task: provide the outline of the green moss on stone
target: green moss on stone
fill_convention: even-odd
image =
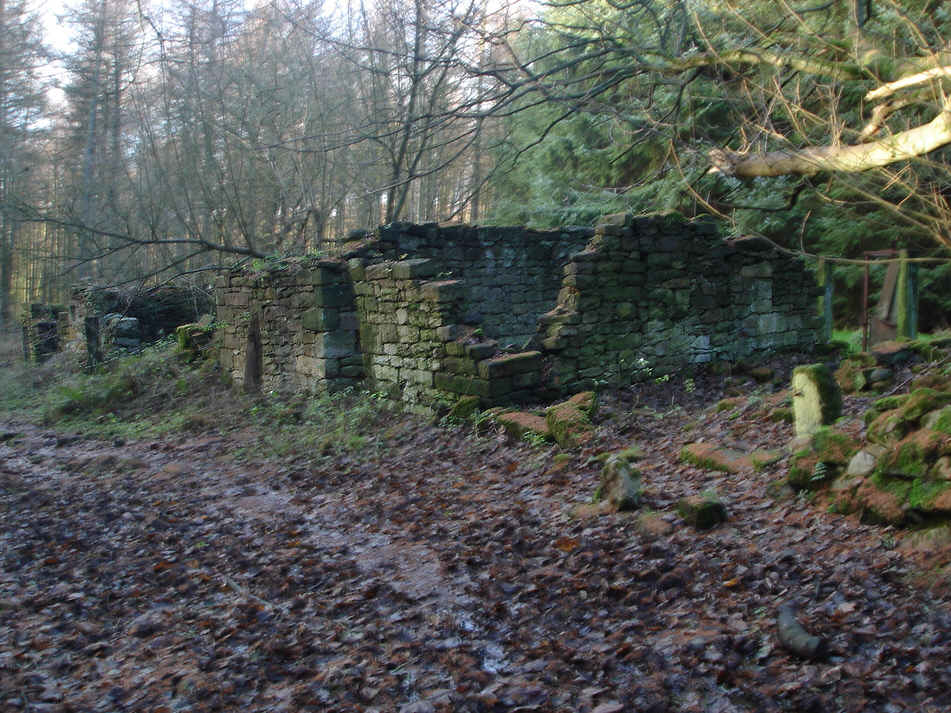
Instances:
[[[721,399],[716,405],[715,410],[718,414],[725,411],[733,411],[739,407],[743,403],[744,399],[741,397],[732,397],[728,398]]]
[[[812,490],[820,487],[825,481],[826,477],[815,478],[816,472],[816,467],[820,462],[813,452],[803,451],[793,456],[787,476],[787,484],[795,490]]]
[[[891,494],[897,498],[899,502],[903,503],[906,501],[912,486],[912,481],[904,478],[891,476],[881,472],[875,472],[871,478],[871,482],[878,488],[883,491]]]
[[[587,414],[578,405],[585,402],[578,400],[569,400],[550,407],[546,410],[546,421],[549,429],[556,442],[564,448],[575,448],[589,440],[593,434],[593,427]]]
[[[898,441],[917,428],[923,417],[927,414],[951,404],[951,393],[922,388],[913,391],[899,407],[882,412],[870,422],[867,438],[874,443],[890,444]]]
[[[848,436],[828,427],[822,427],[810,438],[809,447],[799,451],[792,456],[786,482],[795,490],[814,490],[824,487],[839,476],[853,454],[858,450],[859,444]]]
[[[678,502],[677,509],[679,515],[689,524],[698,529],[709,529],[723,522],[728,518],[725,506],[714,494],[709,494],[690,496],[682,499]]]
[[[908,401],[910,394],[902,394],[898,395],[888,396],[878,399],[872,403],[872,408],[880,412],[895,409],[901,407]]]
[[[633,462],[642,459],[644,456],[643,450],[639,446],[635,445],[614,453],[618,458],[629,462]]]
[[[462,420],[468,419],[479,411],[480,397],[474,396],[464,396],[458,399],[450,409],[448,415],[451,419]]]
[[[546,440],[550,441],[552,437],[544,418],[528,412],[510,411],[496,415],[496,421],[512,436],[521,440],[527,439],[531,440],[538,439],[539,441]]]
[[[883,474],[908,478],[919,478],[925,476],[931,469],[933,464],[942,456],[951,454],[951,436],[943,433],[925,428],[913,432],[899,442],[879,463],[877,470]]]
[[[921,388],[914,391],[910,394],[908,399],[902,407],[902,416],[905,420],[917,422],[927,413],[951,404],[951,392],[940,391],[928,388]]]
[[[771,411],[768,417],[771,422],[779,422],[792,423],[794,420],[794,414],[792,408],[784,407],[780,407]]]
[[[937,411],[932,412],[925,417],[924,422],[927,427],[935,431],[946,434],[951,435],[951,406],[947,406]]]
[[[844,434],[828,427],[822,427],[813,435],[810,443],[812,452],[815,453],[820,462],[838,465],[846,465],[851,457],[858,449],[859,445],[855,440]]]
[[[934,511],[936,502],[944,494],[951,490],[951,483],[946,481],[923,478],[914,480],[908,493],[908,506],[917,510],[928,512]]]

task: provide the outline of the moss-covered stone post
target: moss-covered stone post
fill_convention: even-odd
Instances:
[[[900,250],[899,255],[899,272],[896,289],[896,317],[897,327],[896,334],[898,338],[913,339],[917,337],[918,270],[918,266],[908,260],[908,250]]]
[[[833,424],[842,412],[842,401],[840,389],[827,365],[819,363],[795,367],[792,376],[793,406],[795,422],[795,432],[797,436],[811,435],[823,426]]]
[[[832,311],[833,291],[833,285],[831,265],[823,258],[819,258],[816,272],[817,282],[822,292],[818,300],[818,312],[821,318],[821,340],[826,342],[831,339],[833,319]]]

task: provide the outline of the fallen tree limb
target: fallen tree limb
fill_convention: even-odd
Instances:
[[[712,166],[707,173],[718,173],[739,178],[772,177],[784,175],[812,175],[822,172],[856,173],[925,155],[951,143],[951,101],[946,101],[938,115],[928,123],[870,142],[853,145],[810,146],[800,149],[780,150],[761,153],[749,153],[717,148],[708,153]]]

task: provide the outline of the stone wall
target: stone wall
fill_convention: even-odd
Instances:
[[[61,305],[49,305],[41,303],[32,303],[24,312],[22,323],[22,338],[24,359],[29,362],[38,363],[43,362],[55,353],[62,350],[69,337],[69,323],[67,309]]]
[[[599,383],[622,384],[675,371],[685,365],[720,360],[734,361],[785,348],[812,348],[820,325],[816,310],[817,284],[801,262],[775,250],[765,241],[722,242],[714,224],[687,223],[675,218],[636,218],[618,215],[605,218],[585,250],[574,254],[563,268],[563,279],[557,307],[540,319],[539,339],[551,359],[553,385],[570,392]]]
[[[218,332],[220,336],[219,363],[235,384],[248,390],[317,392],[344,388],[364,379],[363,358],[359,349],[353,287],[344,262],[325,260],[285,262],[276,271],[222,274],[216,282]]]
[[[360,347],[363,353],[366,372],[372,388],[384,391],[407,404],[413,410],[428,411],[434,403],[457,398],[462,395],[476,395],[487,402],[527,400],[536,394],[541,382],[542,355],[536,351],[519,354],[499,354],[498,341],[487,338],[479,328],[467,323],[466,313],[474,307],[465,280],[440,280],[441,267],[435,259],[419,259],[376,263],[365,267],[360,259],[350,259],[350,274],[355,286],[357,310],[360,326]]]
[[[479,326],[487,337],[496,339],[504,346],[522,346],[537,332],[537,317],[554,307],[562,279],[558,268],[573,253],[583,248],[593,234],[592,228],[568,228],[544,231],[515,227],[487,227],[452,225],[394,223],[380,228],[371,235],[372,241],[359,252],[366,262],[414,259],[431,259],[437,270],[429,279],[465,280],[466,308],[458,319]]]
[[[99,362],[109,350],[117,347],[134,350],[174,333],[179,325],[196,321],[201,316],[214,311],[214,298],[206,291],[195,288],[167,285],[162,287],[142,290],[126,290],[122,288],[85,286],[75,288],[72,292],[68,310],[68,328],[62,348],[83,354],[91,363]]]
[[[782,348],[809,348],[814,344],[819,324],[815,308],[818,287],[802,263],[757,242],[724,243],[714,227],[671,217],[636,218],[621,215],[608,217],[597,228],[544,232],[514,228],[390,225],[345,248],[334,260],[289,260],[274,265],[268,273],[237,273],[220,277],[217,286],[222,365],[236,383],[252,389],[320,391],[355,384],[365,377],[369,386],[422,411],[464,395],[477,396],[485,404],[530,400],[601,384],[620,385],[706,361],[743,359]]]

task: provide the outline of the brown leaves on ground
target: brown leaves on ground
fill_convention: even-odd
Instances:
[[[0,709],[15,711],[564,711],[573,713],[779,711],[943,712],[951,673],[951,611],[942,590],[917,590],[908,583],[913,567],[891,545],[897,534],[825,512],[799,499],[778,497],[770,484],[784,472],[782,461],[757,472],[716,473],[677,461],[684,444],[701,439],[747,450],[781,447],[792,435],[789,425],[760,416],[741,419],[699,407],[692,388],[689,405],[674,392],[637,393],[604,405],[598,437],[566,466],[554,452],[405,419],[381,456],[303,456],[271,461],[238,458],[236,441],[227,434],[115,447],[18,425],[0,450]],[[598,483],[599,453],[629,446],[643,444],[644,505],[640,513],[572,516]],[[830,644],[824,661],[801,661],[778,645],[775,624],[779,606],[794,601],[803,627]],[[678,498],[713,489],[729,508],[729,522],[703,534],[682,526],[673,509]]]

